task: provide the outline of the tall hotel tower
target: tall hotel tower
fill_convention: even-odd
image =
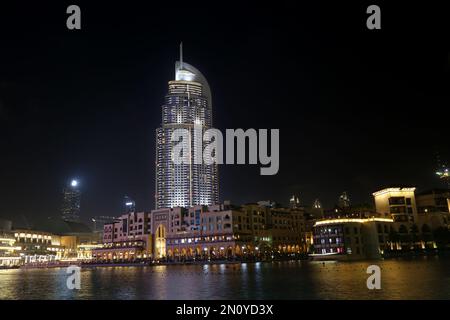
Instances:
[[[80,216],[80,208],[81,192],[79,188],[79,182],[76,180],[72,180],[63,190],[63,201],[61,211],[62,218],[64,221],[79,222]]]
[[[180,44],[180,60],[175,63],[175,80],[168,82],[169,89],[165,99],[165,103],[162,107],[162,127],[156,130],[156,191],[155,198],[156,208],[187,207],[198,205],[207,205],[219,203],[218,176],[218,165],[194,164],[194,125],[202,127],[203,132],[212,127],[212,105],[211,92],[208,82],[201,72],[191,65],[183,61],[182,44]],[[180,142],[171,142],[171,134],[176,129],[188,129],[191,134],[191,142],[189,147],[190,153],[190,164],[175,164],[172,160],[171,155],[172,147]],[[189,143],[187,140],[182,143]]]

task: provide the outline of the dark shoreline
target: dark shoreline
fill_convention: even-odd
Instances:
[[[248,263],[268,263],[277,262],[300,261],[313,261],[311,258],[302,256],[298,258],[284,259],[258,260],[254,259],[250,260],[216,260],[206,261],[202,260],[196,261],[172,261],[154,262],[144,261],[138,262],[104,263],[90,263],[70,262],[52,265],[35,265],[21,266],[20,269],[37,269],[60,268],[68,267],[70,265],[77,265],[83,268],[112,267],[146,267],[179,265],[223,265],[221,264],[234,265]],[[387,254],[380,259],[382,260],[401,259],[405,258],[408,259],[422,257],[450,257],[450,250],[437,251],[425,252],[399,252]],[[367,259],[353,260],[336,260],[331,261],[345,262],[372,261]],[[325,260],[313,260],[319,263],[327,261]]]

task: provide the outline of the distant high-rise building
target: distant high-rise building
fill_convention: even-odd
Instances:
[[[318,200],[320,199],[315,199],[314,203],[313,204],[313,208],[316,209],[322,209],[322,205],[320,201]]]
[[[136,202],[129,197],[130,196],[125,196],[124,199],[124,213],[128,213],[135,212],[136,208],[135,203]]]
[[[346,192],[344,191],[340,196],[339,198],[338,205],[341,208],[346,208],[350,207],[350,199]]]
[[[311,211],[312,215],[316,218],[322,218],[324,215],[324,210],[322,205],[319,199],[315,199],[315,200],[312,206]]]
[[[62,219],[66,221],[79,222],[80,218],[80,210],[81,196],[81,192],[79,188],[79,182],[75,179],[70,181],[70,182],[63,190],[63,200],[62,207],[61,211]]]
[[[180,60],[175,63],[175,80],[168,82],[169,90],[162,108],[162,127],[156,130],[156,187],[155,200],[156,208],[188,207],[196,205],[206,205],[217,204],[219,200],[218,169],[217,164],[195,164],[194,155],[198,147],[195,143],[191,143],[194,139],[194,127],[201,128],[202,134],[208,129],[212,128],[212,107],[211,92],[208,82],[201,72],[191,65],[183,61],[182,47],[180,44]],[[172,161],[172,148],[179,143],[171,141],[172,133],[177,129],[185,129],[189,131],[191,137],[190,141],[182,141],[189,151],[190,163],[176,164]],[[204,150],[200,150],[201,155]]]
[[[298,196],[293,195],[290,199],[290,208],[295,209],[300,207],[300,201]]]

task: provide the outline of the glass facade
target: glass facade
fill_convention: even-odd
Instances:
[[[320,254],[324,254],[335,253],[344,254],[345,252],[344,227],[341,225],[327,225],[329,226],[318,227],[315,229],[314,236],[314,244],[315,252]]]
[[[81,192],[78,187],[73,185],[70,185],[63,189],[63,202],[61,210],[62,218],[65,221],[69,221],[78,222],[80,218],[80,210],[81,196]]]

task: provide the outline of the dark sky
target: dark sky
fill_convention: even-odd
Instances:
[[[356,4],[344,3],[308,5],[277,1],[277,7],[255,2],[224,2],[224,6],[187,2],[160,4],[153,1],[128,1],[118,3],[94,1],[41,1],[30,4],[0,5],[0,217],[23,221],[22,215],[31,220],[58,214],[62,186],[72,177],[78,177],[83,188],[82,217],[120,214],[123,195],[127,194],[136,200],[139,209],[149,210],[154,207],[154,174],[155,132],[161,121],[161,109],[168,82],[174,78],[174,63],[178,56],[178,43],[183,40],[185,60],[202,71],[212,86],[214,125],[219,128],[279,128],[281,137],[280,170],[277,176],[259,176],[259,166],[220,166],[220,200],[230,199],[236,204],[266,199],[287,202],[291,194],[297,193],[307,205],[319,197],[326,206],[333,206],[342,191],[347,191],[354,202],[369,202],[373,191],[386,185],[405,184],[425,188],[442,186],[434,174],[436,165],[435,152],[440,152],[442,158],[449,159],[449,80],[450,62],[447,12],[435,4],[415,6],[408,2],[398,3],[396,7],[378,1],[382,11],[382,29],[373,31],[366,29],[366,7],[373,2]],[[66,7],[71,4],[79,4],[82,11],[82,30],[70,32],[66,27]]]

